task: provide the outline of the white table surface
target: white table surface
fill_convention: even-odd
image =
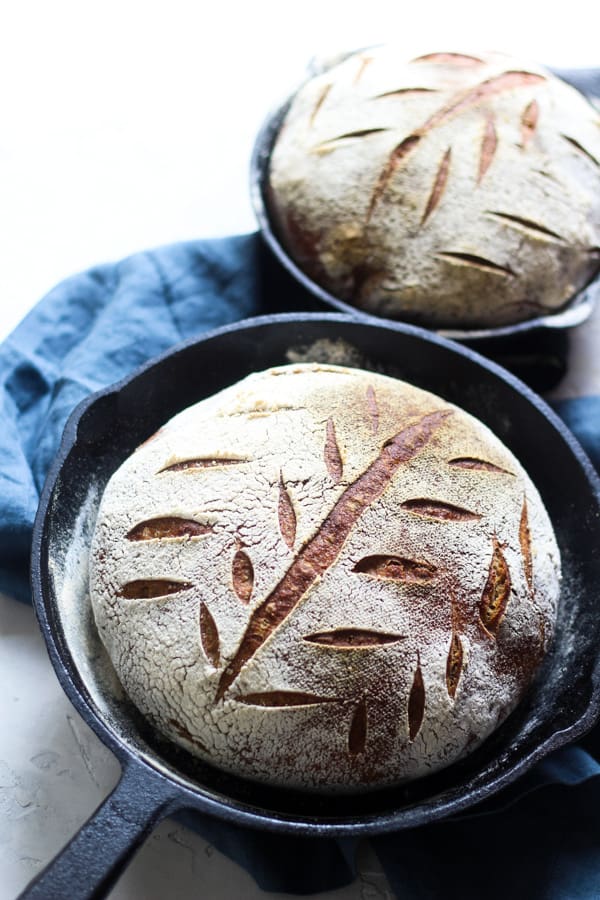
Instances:
[[[423,52],[439,49],[497,49],[523,54],[558,67],[599,66],[600,13],[586,0],[572,0],[558,12],[552,6],[513,0],[494,5],[469,2],[404,4],[371,0],[365,4],[305,0],[301,5],[270,2],[211,4],[173,0],[168,3],[106,0],[102,4],[76,0],[7,0],[0,10],[0,333],[1,340],[52,285],[73,272],[147,248],[175,241],[250,231],[256,228],[248,199],[247,172],[252,141],[265,114],[297,82],[309,58],[395,38]],[[12,899],[78,828],[118,780],[118,764],[67,702],[53,674],[31,609],[0,595],[0,900]],[[154,832],[111,894],[112,900],[185,900],[201,896],[221,900],[265,897],[248,875],[188,830],[168,819]],[[560,389],[563,395],[600,390],[599,354],[600,320],[599,316],[576,337],[572,371]],[[359,857],[360,878],[351,887],[323,895],[334,900],[375,900],[392,896],[371,852],[364,846]]]

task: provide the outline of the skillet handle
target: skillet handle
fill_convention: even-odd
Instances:
[[[112,792],[68,844],[24,890],[17,900],[98,900],[105,897],[137,850],[161,819],[180,806],[177,793],[162,776],[138,763],[129,763],[124,769],[120,780]]]

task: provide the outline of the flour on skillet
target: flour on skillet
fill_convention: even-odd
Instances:
[[[129,697],[162,734],[218,767],[258,780],[313,790],[349,791],[394,783],[442,768],[474,749],[513,709],[528,686],[552,638],[559,590],[560,558],[551,525],[535,487],[511,452],[479,421],[433,395],[386,376],[331,365],[301,364],[260,372],[177,415],[117,470],[104,492],[92,544],[89,586],[98,630]]]
[[[92,483],[78,513],[73,527],[53,532],[49,564],[58,614],[66,645],[88,691],[105,716],[109,716],[110,704],[106,703],[105,697],[123,699],[123,690],[104,647],[98,639],[98,633],[94,626],[89,595],[89,566],[90,546],[100,500],[100,490],[97,484]]]

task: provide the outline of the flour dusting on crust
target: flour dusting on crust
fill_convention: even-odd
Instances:
[[[269,216],[285,249],[307,275],[333,295],[374,314],[441,327],[500,326],[556,312],[600,272],[600,119],[597,112],[579,92],[531,61],[498,54],[433,53],[410,57],[401,46],[387,45],[351,55],[305,83],[295,94],[271,152],[268,193]]]
[[[120,679],[131,699],[161,733],[213,765],[257,780],[312,790],[349,791],[395,783],[440,769],[472,750],[510,713],[526,689],[552,639],[560,583],[560,557],[549,519],[535,488],[513,454],[479,421],[434,395],[383,375],[333,365],[297,364],[258,373],[179,414],[131,456],[109,481],[100,508],[91,550],[90,589],[96,624]]]

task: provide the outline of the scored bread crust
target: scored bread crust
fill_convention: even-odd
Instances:
[[[128,458],[108,483],[100,507],[91,549],[90,594],[98,630],[128,696],[162,734],[216,766],[253,779],[310,790],[339,791],[366,789],[425,775],[465,755],[501,723],[523,695],[550,642],[555,625],[561,562],[552,527],[537,491],[518,461],[482,423],[436,396],[389,377],[345,367],[303,364],[260,372],[180,413]]]
[[[498,326],[557,311],[600,270],[600,116],[580,93],[536,64],[500,54],[432,53],[412,59],[391,46],[356,53],[299,88],[277,138],[270,158],[268,206],[283,244],[305,273],[334,295],[375,314],[441,327]]]

